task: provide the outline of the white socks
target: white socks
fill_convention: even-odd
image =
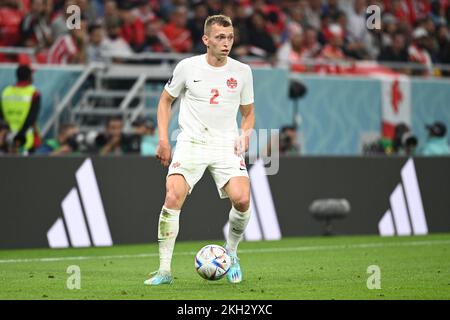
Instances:
[[[159,271],[161,272],[170,273],[171,269],[171,264],[172,256],[176,238],[178,234],[179,228],[179,218],[181,210],[169,209],[163,206],[159,217],[158,236],[159,246],[160,266]]]
[[[229,229],[227,243],[227,249],[230,254],[236,254],[237,248],[239,243],[242,238],[249,221],[251,212],[251,207],[245,212],[241,212],[237,210],[232,206],[229,215]]]
[[[163,206],[159,217],[158,236],[160,264],[159,271],[165,273],[171,273],[171,262],[176,239],[179,229],[179,219],[181,210],[169,209]],[[242,238],[249,221],[251,212],[250,208],[245,212],[241,212],[232,207],[229,214],[229,229],[227,243],[227,249],[230,254],[236,254],[238,245]]]

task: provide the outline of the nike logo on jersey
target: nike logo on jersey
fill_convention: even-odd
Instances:
[[[192,80],[195,82],[200,82],[202,80]]]

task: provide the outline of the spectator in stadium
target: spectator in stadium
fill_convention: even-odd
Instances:
[[[41,101],[40,92],[32,85],[32,70],[30,66],[26,65],[21,65],[16,69],[17,84],[8,86],[3,90],[0,102],[0,119],[3,119],[8,125],[11,132],[15,134],[13,145],[14,150],[18,150],[22,153],[29,153],[34,151],[40,141],[37,126],[37,121],[40,109]]]
[[[155,129],[155,124],[154,120],[150,119],[146,119],[140,116],[133,124],[136,133],[140,138],[140,154],[144,156],[156,156],[156,151],[158,144],[158,137],[157,133]]]
[[[249,29],[249,40],[248,38],[249,52],[250,54],[255,56],[262,57],[270,59],[276,52],[276,46],[274,40],[271,35],[267,33],[266,28],[266,21],[264,15],[260,12],[254,12],[250,18]]]
[[[239,6],[234,10],[236,11],[234,21],[233,19],[234,31],[234,41],[232,49],[230,56],[238,59],[241,57],[249,55],[249,50],[248,39],[249,35],[247,19],[247,14],[245,6]]]
[[[446,134],[447,132],[447,128],[445,124],[441,122],[434,122],[433,124],[425,126],[428,131],[428,137],[421,153],[426,156],[446,156],[450,155],[450,149]]]
[[[308,27],[306,20],[305,13],[301,6],[293,6],[288,13],[287,22],[287,29],[289,29],[291,24],[296,24],[304,28]]]
[[[426,15],[427,8],[426,8],[421,4],[424,4],[422,0],[397,0],[387,1],[385,0],[386,9],[393,13],[399,20],[406,22],[411,25],[414,25],[416,22],[418,17]]]
[[[402,136],[402,144],[398,154],[408,156],[413,156],[417,154],[418,138],[410,132],[407,133]]]
[[[85,16],[87,23],[88,26],[92,25],[96,23],[97,15],[96,9],[91,0],[77,0],[77,4],[80,8],[81,13]]]
[[[143,0],[139,1],[138,1],[136,8],[133,10],[133,14],[145,25],[146,25],[157,18],[157,16],[153,10],[152,7],[151,1]]]
[[[50,49],[48,55],[48,63],[53,64],[81,64],[87,62],[86,52],[88,41],[89,41],[87,31],[87,23],[86,19],[82,15],[80,23],[80,28],[75,28],[68,34],[60,36],[55,42]]]
[[[367,33],[366,19],[366,15],[365,11],[367,7],[367,0],[353,0],[353,6],[348,6],[347,13],[346,11],[347,19],[348,23],[347,28],[348,35],[351,40],[360,42],[364,41],[364,39]]]
[[[110,19],[106,25],[107,31],[107,38],[105,39],[103,44],[105,53],[117,57],[115,60],[120,59],[120,57],[125,57],[129,56],[133,54],[132,50],[128,43],[121,37],[120,32],[120,21],[117,19]]]
[[[23,12],[19,9],[19,1],[15,0],[4,0],[2,5],[0,7],[0,46],[15,46],[19,45],[21,41],[20,32],[20,24],[22,20],[23,16]]]
[[[432,64],[424,64],[429,70],[418,74],[430,75],[433,63],[449,63],[448,40],[448,20],[450,13],[450,6],[448,0],[352,0],[304,0],[279,2],[262,0],[253,1],[223,2],[216,0],[201,1],[113,0],[19,0],[3,0],[0,10],[0,45],[15,46],[19,45],[40,49],[35,61],[42,62],[48,61],[47,52],[52,40],[58,39],[54,35],[71,33],[65,24],[68,17],[66,10],[69,5],[79,5],[89,25],[95,25],[94,21],[102,21],[107,29],[121,17],[124,23],[119,25],[119,33],[126,39],[118,46],[117,51],[126,55],[135,51],[166,52],[199,52],[204,49],[200,40],[202,34],[200,21],[208,14],[224,12],[234,17],[236,43],[232,51],[233,56],[255,55],[270,60],[272,55],[267,47],[279,48],[290,40],[288,30],[292,24],[303,27],[303,47],[310,49],[308,45],[308,33],[323,31],[318,34],[319,43],[325,47],[331,41],[328,25],[333,24],[340,24],[344,37],[341,49],[346,57],[359,59],[376,58],[384,62],[389,57],[400,61],[404,59],[404,51],[399,55],[397,50],[393,50],[394,37],[400,43],[409,42],[412,27],[417,30],[424,29],[427,33],[427,39],[423,41],[423,48],[414,48],[417,42],[422,42],[414,37],[408,55],[410,61],[427,61],[426,55],[422,50],[427,51]],[[382,6],[383,18],[383,27],[381,32],[368,31],[366,27],[365,7],[371,4]],[[15,55],[0,54],[0,61],[18,61]],[[168,18],[169,23],[165,24],[158,17]],[[51,19],[52,36],[49,33],[49,25]],[[192,12],[187,11],[188,5],[192,5]],[[191,18],[186,26],[186,16]],[[136,26],[136,21],[140,21],[141,27]],[[63,45],[73,49],[70,43]],[[263,25],[261,32],[257,25]],[[61,63],[74,63],[65,60]],[[120,8],[127,7],[118,11],[118,3]],[[403,40],[398,34],[403,33]],[[129,11],[131,5],[135,8]]]
[[[357,59],[368,59],[375,58],[379,53],[374,45],[374,40],[367,27],[367,20],[366,16],[367,0],[355,0],[353,6],[347,10],[346,14],[347,16],[347,30],[346,28],[348,44],[346,46],[347,55]]]
[[[306,6],[305,11],[305,15],[307,23],[308,26],[316,30],[319,30],[321,26],[322,4],[322,0],[309,0],[309,6]],[[307,1],[302,0],[306,3],[307,5]]]
[[[305,67],[303,63],[305,58],[310,58],[308,50],[303,46],[303,32],[301,27],[293,28],[297,25],[291,25],[290,37],[290,41],[285,43],[279,48],[277,54],[278,66],[283,68],[287,68],[291,70],[300,71],[305,71]]]
[[[300,155],[300,146],[297,140],[297,128],[293,125],[286,125],[288,126],[283,126],[278,134],[273,134],[271,137],[271,141],[266,145],[265,155],[269,157],[276,156],[272,152],[273,148],[275,148],[278,144],[278,149],[279,155],[289,156],[296,155]]]
[[[436,30],[436,26],[433,21],[431,17],[427,17],[422,19],[418,21],[418,27],[422,27],[427,31],[428,35],[432,38],[435,36]]]
[[[172,51],[179,53],[184,53],[191,52],[193,45],[191,34],[190,30],[187,27],[187,8],[183,6],[179,6],[171,13],[169,23],[162,27],[162,31],[169,41]]]
[[[433,65],[432,60],[430,54],[427,49],[428,33],[424,28],[420,27],[415,29],[412,35],[413,37],[413,41],[408,49],[408,53],[409,61],[417,63],[423,66],[423,70],[419,70],[416,74],[427,75],[431,74]]]
[[[445,7],[446,6],[450,8],[448,1],[447,1],[446,5],[444,5],[444,1],[437,0],[433,0],[431,3],[431,8],[430,17],[435,25],[438,26],[442,25],[446,25],[448,24]]]
[[[292,32],[298,30],[303,30],[308,27],[306,23],[306,19],[304,14],[301,8],[295,5],[294,7],[287,9],[285,19],[285,26],[280,40],[278,43],[279,47],[285,43],[290,41],[291,35]]]
[[[78,5],[78,4],[77,0],[65,0],[64,5],[54,16],[51,23],[51,27],[52,39],[56,40],[57,39],[61,37],[70,33],[70,31],[67,27],[67,20],[70,16],[72,14],[67,12],[67,8],[74,5]]]
[[[438,27],[437,33],[439,48],[439,53],[437,59],[438,62],[444,64],[450,64],[450,32],[447,26],[443,25],[442,25]],[[449,70],[441,72],[445,76],[449,76],[450,74],[450,70]]]
[[[214,15],[221,14],[223,8],[222,5],[222,1],[218,0],[208,0],[204,1],[206,2],[208,9],[208,15]]]
[[[9,145],[7,140],[9,132],[9,126],[4,120],[0,119],[0,156],[3,155],[8,154],[9,152]]]
[[[408,62],[408,53],[406,45],[406,41],[404,35],[401,33],[396,33],[393,37],[392,44],[383,48],[378,58],[379,61],[396,62]]]
[[[97,23],[99,23],[99,19],[101,19],[104,15],[104,4],[105,0],[91,0],[92,6],[94,11],[96,15],[94,24]]]
[[[103,52],[105,51],[104,44],[104,31],[102,25],[96,24],[89,27],[89,43],[87,47],[87,63],[96,62],[102,62],[106,60],[103,56]]]
[[[240,42],[241,46],[243,44],[248,44],[248,36],[249,32],[248,25],[248,16],[247,12],[246,7],[242,6],[239,6],[235,8],[235,17],[233,21],[233,22],[235,33],[239,34]],[[235,42],[234,47],[236,44]]]
[[[437,30],[435,25],[430,17],[429,17],[419,20],[417,27],[419,28],[421,27],[425,29],[428,35],[425,42],[425,47],[431,56],[432,62],[436,62],[439,52],[439,45],[437,39],[437,33],[436,35]]]
[[[418,139],[412,132],[410,127],[405,123],[401,123],[395,126],[394,137],[391,144],[386,144],[386,154],[410,155],[414,154],[418,143]]]
[[[121,9],[120,7],[121,27],[120,34],[123,39],[128,43],[135,52],[141,52],[143,48],[145,40],[145,25],[138,17],[134,15],[132,5],[129,3],[125,3]]]
[[[238,28],[234,28],[234,41],[231,53],[230,54],[231,57],[236,59],[240,59],[240,58],[248,55],[249,53],[249,47],[247,43],[241,38],[241,34]],[[246,38],[244,34],[244,39]]]
[[[99,18],[97,22],[98,23],[104,25],[105,27],[109,25],[110,25],[111,21],[116,21],[119,15],[119,10],[118,12],[117,4],[115,0],[105,0],[104,3],[104,13],[103,17]]]
[[[345,56],[360,60],[363,59],[370,59],[366,49],[365,44],[359,41],[355,41],[351,39],[347,30],[348,26],[348,22],[347,15],[343,12],[339,12],[335,18],[335,24],[339,25],[344,32],[343,35],[343,44],[342,48]]]
[[[234,18],[235,16],[235,7],[234,3],[230,2],[224,2],[223,7],[221,12],[225,15],[229,16],[230,18]]]
[[[337,17],[339,13],[343,12],[342,11],[339,5],[339,0],[328,0],[322,4],[322,18],[325,14],[325,16],[332,17]]]
[[[308,57],[311,58],[316,58],[320,53],[322,48],[318,40],[318,34],[316,30],[312,28],[307,28],[304,33],[304,39],[303,44],[306,49],[308,52]]]
[[[58,134],[56,139],[49,139],[45,141],[41,147],[37,149],[36,154],[43,155],[57,156],[58,155],[66,155],[75,153],[78,151],[79,145],[77,141],[76,136],[78,132],[78,128],[75,124],[71,123],[64,123],[59,126],[58,130]]]
[[[396,17],[390,13],[388,12],[383,15],[382,20],[382,32],[380,41],[380,45],[382,49],[388,47],[392,45],[395,34],[399,33],[398,26],[398,21]]]
[[[49,18],[51,11],[46,5],[46,2],[43,0],[31,0],[31,10],[24,18],[21,23],[21,45],[28,47],[35,47],[41,49],[49,47],[53,41],[51,34],[51,30],[49,20]]]
[[[193,46],[193,53],[205,53],[205,47],[202,40],[204,26],[204,22],[208,15],[208,9],[204,2],[200,2],[194,5],[194,13],[193,17],[189,19],[188,23],[188,27],[190,31],[192,36]]]
[[[321,27],[319,31],[318,29],[318,40],[322,47],[326,45],[331,34],[329,30],[330,26],[332,23],[331,15],[330,17],[328,14],[323,14],[321,18]]]
[[[279,145],[280,155],[288,155],[286,156],[299,155],[300,153],[300,147],[297,140],[297,128],[294,126],[285,126],[281,128],[281,130],[279,138]]]
[[[259,0],[261,1],[252,1],[254,12],[259,12],[263,14],[265,21],[265,29],[267,33],[271,35],[276,45],[284,41],[286,25],[286,15],[283,13],[278,5],[272,1]],[[307,2],[304,0],[299,2],[299,6],[308,6]]]
[[[129,153],[133,150],[130,139],[123,133],[123,122],[122,117],[118,116],[116,117],[112,117],[107,120],[105,132],[100,134],[96,137],[95,142],[97,149],[100,155],[121,155],[127,153]]]
[[[327,60],[335,61],[342,60],[346,60],[347,58],[342,48],[344,44],[344,31],[339,24],[331,24],[328,29],[329,33],[328,38],[328,42],[323,48],[320,54],[320,58]]]
[[[143,51],[146,52],[170,52],[171,49],[169,41],[161,31],[163,23],[160,19],[155,18],[155,19],[147,23],[146,28],[146,34]]]

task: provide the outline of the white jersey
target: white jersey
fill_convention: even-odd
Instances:
[[[171,77],[165,86],[165,90],[173,97],[181,97],[180,111],[178,120],[181,131],[178,137],[177,141],[191,141],[206,144],[224,146],[232,145],[239,133],[236,118],[240,105],[252,104],[254,100],[252,71],[249,66],[229,57],[225,66],[219,67],[214,67],[207,63],[205,54],[184,59],[178,63]]]

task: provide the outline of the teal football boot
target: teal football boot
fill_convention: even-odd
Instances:
[[[226,275],[227,278],[230,283],[238,283],[242,282],[243,277],[239,262],[239,259],[236,254],[230,254],[231,260],[231,265]]]
[[[165,272],[155,271],[150,274],[151,277],[147,280],[144,281],[144,285],[148,285],[153,286],[165,284],[172,284],[173,282],[173,278],[171,274],[167,272]]]

